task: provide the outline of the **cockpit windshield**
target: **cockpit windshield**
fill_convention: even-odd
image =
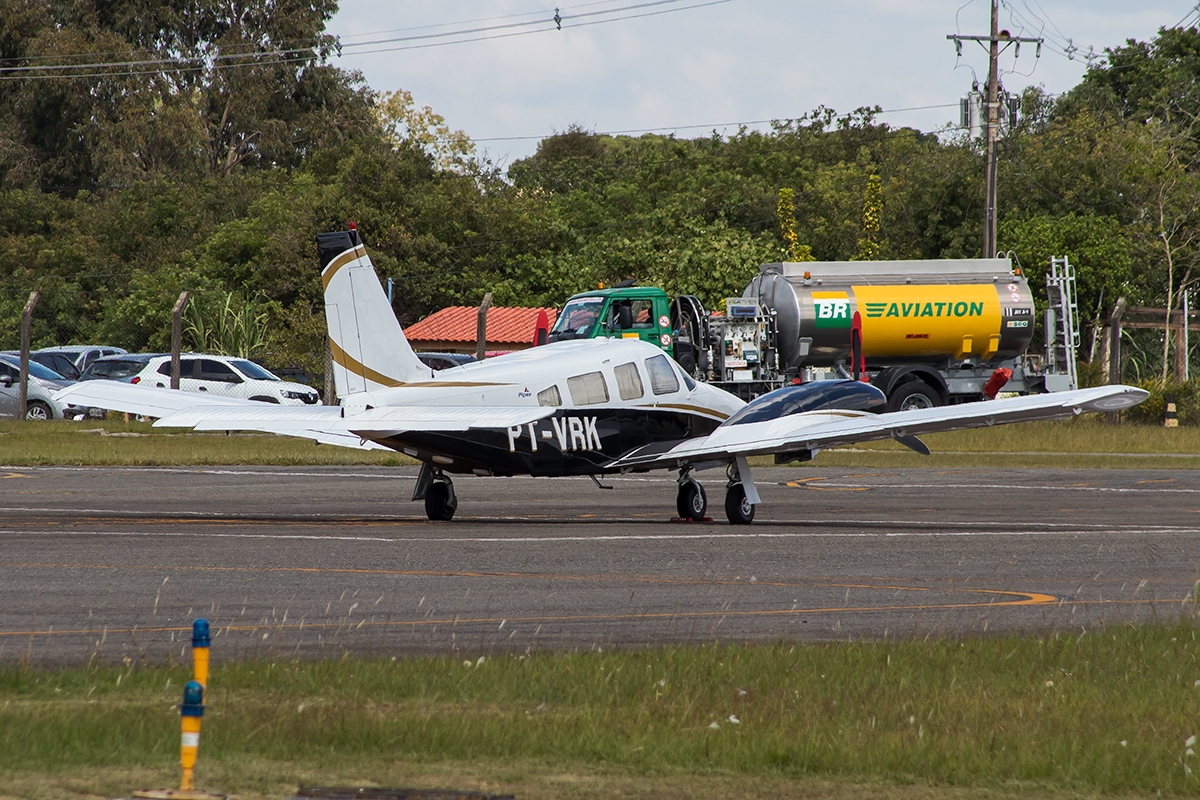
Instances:
[[[604,297],[581,297],[568,302],[557,319],[548,337],[549,341],[556,341],[574,339],[586,339],[592,335],[605,299]]]

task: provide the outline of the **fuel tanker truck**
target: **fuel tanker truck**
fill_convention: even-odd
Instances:
[[[634,337],[656,342],[697,379],[708,381],[748,399],[787,384],[846,378],[868,380],[888,395],[890,411],[993,398],[997,392],[1036,393],[1074,388],[1074,370],[1046,370],[1044,358],[1025,354],[1034,333],[1035,309],[1028,283],[1008,258],[989,259],[774,263],[762,265],[740,298],[727,298],[721,313],[707,312],[695,297],[670,298],[659,288],[627,285],[576,294],[566,303],[548,337],[550,341],[601,336]],[[1073,281],[1051,293],[1062,306],[1046,316],[1052,332],[1058,327],[1053,320],[1073,320]]]

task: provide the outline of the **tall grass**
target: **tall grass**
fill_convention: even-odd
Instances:
[[[252,662],[219,664],[213,672],[202,741],[202,762],[212,765],[247,760],[274,764],[283,773],[299,764],[332,771],[349,758],[367,775],[398,760],[429,764],[485,762],[571,764],[635,774],[712,774],[988,787],[1024,782],[1065,791],[1196,793],[1200,789],[1193,735],[1200,731],[1200,645],[1195,624],[987,639],[835,643],[808,645],[673,647],[646,651],[558,653],[462,660],[451,658]],[[142,767],[177,759],[178,715],[174,708],[187,675],[181,667],[92,667],[40,673],[16,665],[0,668],[0,770]]]

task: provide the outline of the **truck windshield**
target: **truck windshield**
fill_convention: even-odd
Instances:
[[[601,297],[584,297],[569,301],[563,309],[547,338],[552,341],[589,338],[592,334],[605,298]]]

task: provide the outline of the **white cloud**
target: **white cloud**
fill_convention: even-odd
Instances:
[[[371,86],[379,91],[406,89],[474,139],[544,136],[575,123],[602,131],[699,125],[797,116],[822,104],[843,112],[874,104],[890,110],[931,104],[949,107],[887,114],[885,121],[931,129],[957,118],[956,100],[971,86],[972,70],[984,81],[988,61],[982,48],[967,42],[958,61],[947,33],[981,34],[987,32],[988,1],[938,0],[734,0],[726,4],[606,24],[544,32],[441,47],[357,55],[348,47],[339,65],[362,70]],[[1194,7],[1191,0],[1007,0],[1000,23],[1017,35],[1038,36],[1039,30],[1021,23],[1052,19],[1045,32],[1057,47],[1069,36],[1081,52],[1072,62],[1047,46],[1038,60],[1031,45],[1022,48],[1019,60],[1004,56],[1005,86],[1012,92],[1032,83],[1058,93],[1076,84],[1087,65],[1082,56],[1091,44],[1099,52],[1128,38],[1151,39],[1160,26],[1177,24]],[[553,9],[533,0],[461,0],[451,3],[345,0],[328,28],[348,43],[372,32],[537,12],[546,19]],[[518,158],[532,153],[538,140],[481,143],[494,156]],[[588,0],[572,6],[557,0],[564,16],[632,4],[615,0]],[[533,15],[451,26],[456,29],[539,19]],[[375,38],[438,32],[442,27],[380,35]],[[707,130],[680,130],[681,135],[698,136]]]

